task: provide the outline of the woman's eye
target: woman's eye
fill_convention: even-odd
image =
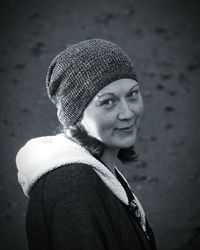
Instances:
[[[108,100],[105,100],[101,102],[101,106],[104,106],[106,108],[112,108],[114,105],[114,100],[110,99],[106,99]]]
[[[128,97],[133,98],[137,97],[138,93],[139,93],[139,89],[138,89],[136,90],[135,90],[129,93]]]

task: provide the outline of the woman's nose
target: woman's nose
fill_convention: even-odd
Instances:
[[[125,101],[121,104],[118,116],[119,119],[121,120],[128,119],[126,120],[133,118],[134,113],[127,102]]]

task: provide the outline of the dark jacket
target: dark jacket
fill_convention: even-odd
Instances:
[[[28,193],[30,198],[28,205],[26,222],[29,250],[59,250],[74,249],[117,250],[152,250],[156,249],[153,233],[146,220],[146,235],[135,216],[129,208],[129,205],[121,201],[103,181],[91,165],[82,163],[69,163],[50,170],[39,176],[28,189]],[[25,180],[30,182],[29,175]],[[24,177],[24,172],[19,174]]]

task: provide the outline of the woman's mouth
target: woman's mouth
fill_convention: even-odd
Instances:
[[[129,133],[133,131],[133,126],[135,125],[132,125],[130,126],[118,128],[116,128],[115,127],[114,132],[121,133]]]

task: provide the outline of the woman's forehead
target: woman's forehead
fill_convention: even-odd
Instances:
[[[96,96],[99,96],[103,94],[110,93],[114,93],[114,94],[119,92],[119,93],[123,92],[127,92],[128,91],[135,86],[139,85],[138,84],[138,82],[132,79],[124,78],[125,79],[120,79],[113,82],[112,82],[99,91]]]

